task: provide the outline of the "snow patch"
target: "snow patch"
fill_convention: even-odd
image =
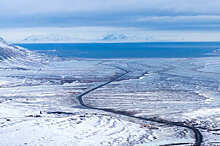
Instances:
[[[192,118],[199,118],[197,117],[203,118],[207,118],[207,117],[215,115],[215,116],[218,115],[220,116],[220,108],[202,108],[200,109],[189,113],[185,113],[182,115]]]

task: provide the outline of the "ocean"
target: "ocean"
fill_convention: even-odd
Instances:
[[[62,44],[62,43],[32,44],[15,44],[21,46],[30,50],[35,51],[49,55],[67,58],[106,58],[186,58],[201,57],[216,56],[215,52],[220,49],[220,42],[151,42],[147,43],[68,43]]]

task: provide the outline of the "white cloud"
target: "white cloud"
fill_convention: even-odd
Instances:
[[[91,26],[108,27],[117,27],[119,28],[124,27],[128,29],[131,27],[142,28],[146,31],[153,30],[205,30],[213,30],[220,31],[220,0],[0,0],[0,21],[1,19],[0,28],[13,28],[13,31],[16,31],[15,28],[29,27],[31,29],[22,29],[26,32],[18,33],[14,33],[14,38],[29,33],[38,33],[43,32],[42,28],[48,28],[47,31],[51,30],[47,27],[53,27],[52,30],[57,30],[58,27],[67,27],[67,29],[74,27],[77,28],[81,26],[92,28]],[[68,33],[64,28],[62,28],[62,31]],[[37,27],[41,27],[40,31]],[[31,30],[35,28],[34,32]]]
[[[149,16],[137,18],[137,21],[140,22],[195,22],[193,23],[198,22],[214,22],[212,21],[220,22],[220,14],[219,16],[215,15],[211,16],[207,15],[198,15],[194,16]]]
[[[0,11],[2,15],[9,14],[13,15],[34,14],[57,13],[63,12],[64,13],[68,12],[72,13],[77,12],[104,12],[108,11],[112,12],[131,11],[135,12],[136,11],[152,11],[153,13],[157,13],[157,11],[161,11],[165,10],[174,13],[208,13],[213,14],[220,13],[220,9],[219,8],[220,4],[220,0],[0,0]]]

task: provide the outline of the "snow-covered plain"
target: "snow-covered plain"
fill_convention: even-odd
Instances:
[[[203,58],[171,59],[110,59],[106,60],[84,59],[75,59],[63,60],[56,58],[49,58],[23,48],[10,45],[0,39],[0,145],[5,146],[28,145],[80,145],[84,146],[89,145],[151,145],[155,145],[175,143],[194,143],[194,137],[193,132],[185,128],[165,125],[153,122],[143,121],[125,116],[82,107],[77,100],[76,96],[96,86],[106,82],[125,71],[125,70],[130,72],[116,81],[115,81],[86,95],[83,99],[86,104],[93,107],[111,109],[128,112],[136,116],[145,117],[154,117],[174,121],[180,121],[196,127],[201,131],[204,137],[204,145],[213,145],[218,143],[220,138],[220,109],[219,100],[220,90],[219,86],[220,76],[219,71],[220,65],[218,64],[220,58],[216,57]]]

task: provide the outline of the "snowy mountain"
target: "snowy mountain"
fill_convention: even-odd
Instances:
[[[47,60],[46,59],[41,55],[37,53],[33,52],[21,47],[13,45],[14,44],[8,44],[4,39],[0,37],[0,62],[4,61],[5,62],[12,62],[18,64],[32,64],[41,63]]]
[[[27,37],[23,40],[20,42],[25,43],[61,43],[72,42],[83,41],[82,39],[73,37],[74,36],[64,35],[52,34],[49,34],[45,35],[32,35]]]
[[[151,36],[147,37],[147,39],[145,34],[138,34],[126,33],[114,32],[106,33],[108,32],[103,32],[101,33],[93,34],[79,33],[71,34],[73,33],[61,34],[51,34],[33,35],[28,36],[22,40],[20,41],[15,41],[18,43],[101,43],[105,42],[109,43],[114,42],[143,42],[151,40]]]
[[[7,44],[6,41],[3,40],[3,38],[0,38],[0,60],[8,59],[17,58],[21,58],[26,56],[27,55],[27,51],[25,49],[21,48],[11,45]]]
[[[21,41],[19,42],[22,43],[70,43],[87,42],[118,42],[132,40],[134,39],[128,37],[127,35],[120,33],[121,34],[115,33],[111,33],[109,34],[102,34],[104,35],[89,37],[91,36],[81,36],[75,37],[72,35],[68,35],[54,34],[36,35],[32,35],[27,37]]]
[[[102,40],[105,41],[125,41],[129,39],[127,35],[123,34],[107,34],[109,35],[105,35]]]

